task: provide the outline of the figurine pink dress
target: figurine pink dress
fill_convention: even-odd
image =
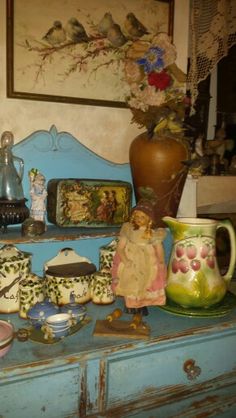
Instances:
[[[166,285],[167,269],[165,264],[164,249],[162,243],[166,233],[164,229],[160,228],[155,231],[152,227],[153,221],[152,206],[147,202],[140,202],[133,210],[130,222],[123,224],[113,262],[112,273],[113,280],[112,287],[115,294],[125,297],[125,304],[127,308],[139,308],[154,305],[164,305],[166,301],[165,289]]]

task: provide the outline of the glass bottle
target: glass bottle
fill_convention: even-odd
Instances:
[[[12,147],[14,143],[13,134],[8,131],[4,131],[1,137],[0,162],[0,200],[20,200],[24,199],[22,184],[23,173],[24,169],[24,163],[22,159],[13,155],[12,152]],[[14,164],[15,160],[19,165],[19,169],[18,172]]]
[[[2,232],[7,232],[7,225],[18,224],[23,222],[29,215],[29,210],[25,204],[26,200],[24,197],[22,183],[24,164],[22,159],[13,155],[12,152],[12,148],[14,143],[13,134],[8,131],[4,131],[1,137],[0,158],[0,228]],[[18,171],[15,166],[16,161],[19,165]]]

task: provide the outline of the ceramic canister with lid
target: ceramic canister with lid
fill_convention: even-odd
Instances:
[[[117,246],[117,239],[111,241],[111,242],[104,246],[100,247],[99,252],[99,271],[103,272],[104,273],[110,273],[112,268],[113,260]]]
[[[26,252],[21,251],[12,244],[8,244],[3,246],[0,250],[0,313],[13,313],[19,311],[19,284],[20,280],[25,279],[28,275],[30,271],[31,267],[31,254]]]
[[[98,304],[110,304],[114,302],[115,298],[111,285],[112,285],[112,277],[110,273],[100,271],[93,274],[93,278],[91,290],[91,295],[93,303]]]
[[[41,328],[41,327],[46,321],[47,317],[51,316],[49,315],[54,315],[59,313],[59,307],[54,304],[48,299],[47,298],[42,302],[38,302],[28,310],[27,314],[27,318],[29,319],[31,324],[36,328]]]
[[[72,322],[72,324],[75,324],[80,322],[85,318],[87,310],[85,306],[86,305],[80,304],[75,302],[75,297],[74,299],[73,291],[70,296],[70,303],[67,304],[62,306],[60,310],[63,313],[67,313],[71,316]]]
[[[44,299],[44,290],[45,288],[44,283],[44,279],[36,275],[37,274],[30,273],[27,277],[26,279],[20,281],[19,288],[19,297],[20,305],[19,316],[22,318],[26,319],[28,310],[38,302],[42,302]]]
[[[48,261],[45,266],[46,292],[51,301],[60,306],[70,303],[71,293],[73,294],[76,303],[87,303],[91,298],[91,288],[92,274],[96,271],[96,267],[90,260],[75,253],[74,249],[68,248],[64,248],[52,259]]]

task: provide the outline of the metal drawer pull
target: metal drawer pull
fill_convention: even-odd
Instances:
[[[183,366],[183,370],[186,372],[188,380],[193,380],[197,378],[201,373],[201,368],[195,365],[195,360],[191,359],[189,359],[186,361],[185,362]]]

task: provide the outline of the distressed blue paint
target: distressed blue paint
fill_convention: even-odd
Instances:
[[[4,418],[16,418],[20,416],[27,418],[37,418],[42,416],[62,418],[74,413],[80,398],[81,383],[82,374],[85,378],[84,385],[87,389],[87,415],[94,413],[95,418],[99,416],[98,406],[103,405],[108,411],[116,407],[122,408],[134,401],[136,410],[146,403],[147,409],[150,395],[157,401],[165,393],[173,397],[172,389],[175,384],[177,389],[182,386],[186,390],[195,388],[197,399],[203,398],[201,384],[207,387],[205,396],[220,393],[227,384],[236,387],[236,358],[235,353],[236,331],[236,314],[235,310],[226,318],[204,319],[195,319],[173,316],[154,307],[149,309],[149,316],[145,318],[152,330],[150,341],[131,340],[120,338],[93,337],[93,330],[97,319],[102,319],[116,307],[123,307],[123,301],[119,298],[113,306],[96,306],[91,303],[87,304],[88,312],[93,321],[76,334],[55,345],[44,345],[30,341],[23,343],[15,341],[11,350],[4,358],[0,359],[0,383],[1,413]],[[194,381],[189,381],[183,369],[183,364],[188,358],[193,358],[202,371],[199,377]],[[10,319],[16,328],[27,326],[27,321],[20,319],[15,313],[8,316],[1,314],[1,318]],[[104,400],[100,400],[103,389],[100,385],[100,367],[103,363],[106,371]],[[191,394],[182,400],[182,408],[190,405]],[[163,407],[168,418],[173,408],[170,401],[168,406]],[[122,413],[122,418],[136,416],[133,410],[128,413]],[[45,404],[49,415],[40,412]],[[24,406],[24,415],[19,415],[19,409],[21,413]],[[163,416],[158,413],[159,409],[155,409],[157,416]],[[124,315],[124,320],[130,319],[128,315]],[[58,394],[62,394],[62,398],[58,399]],[[198,412],[202,412],[200,404]],[[213,381],[219,377],[218,381]]]
[[[93,152],[86,147],[70,134],[66,132],[58,132],[54,125],[49,132],[45,131],[38,131],[34,133],[27,138],[15,145],[13,151],[15,155],[24,159],[24,171],[23,186],[25,195],[29,200],[29,186],[28,173],[31,168],[38,168],[45,176],[47,181],[53,178],[76,178],[99,179],[124,180],[132,183],[130,168],[129,164],[116,164],[104,159]]]
[[[121,404],[136,397],[143,389],[143,382],[148,382],[149,386],[159,389],[173,385],[186,384],[188,380],[186,375],[183,371],[183,363],[190,358],[195,360],[197,365],[201,365],[201,373],[197,380],[198,384],[206,381],[206,380],[215,378],[220,374],[232,370],[236,363],[234,357],[235,349],[234,345],[235,335],[231,335],[225,340],[217,344],[217,338],[205,338],[200,341],[196,340],[194,344],[186,344],[186,341],[181,344],[165,345],[161,345],[155,346],[146,350],[135,351],[128,357],[119,357],[119,353],[114,357],[108,360],[108,368],[109,372],[107,378],[109,382],[108,393],[108,405]],[[206,356],[205,347],[211,353],[215,354],[211,356]],[[224,358],[226,351],[229,358],[226,362]],[[216,358],[219,359],[219,363],[214,362]],[[192,384],[196,383],[192,380]]]
[[[86,403],[87,403],[86,409],[88,414],[91,413],[98,413],[99,411],[99,401],[100,383],[99,379],[100,371],[100,358],[94,358],[96,359],[91,359],[87,364],[87,380],[86,384],[87,392],[87,399]]]
[[[45,176],[47,181],[53,178],[75,178],[104,179],[121,180],[126,181],[132,184],[130,168],[129,164],[115,164],[100,157],[86,147],[70,134],[66,132],[58,132],[55,126],[52,126],[49,132],[45,131],[37,131],[28,137],[14,146],[13,154],[24,159],[24,165],[23,188],[25,197],[28,199],[27,205],[30,205],[28,172],[33,168],[39,169]],[[33,254],[32,259],[32,271],[40,275],[43,275],[43,266],[45,262],[55,256],[61,248],[68,247],[72,248],[82,256],[88,257],[98,267],[99,248],[104,245],[110,242],[112,238],[97,238],[93,240],[87,240],[87,239],[76,241],[35,243],[31,248]],[[23,251],[29,251],[29,245],[25,244],[17,244],[18,248]]]
[[[78,408],[78,396],[79,398],[78,388],[80,384],[80,376],[78,366],[72,366],[59,370],[52,369],[38,375],[33,373],[27,376],[21,376],[20,380],[13,382],[9,381],[10,384],[0,385],[1,399],[1,404],[0,411],[2,417],[8,417],[13,418],[17,417],[32,418],[41,417],[58,418],[58,412],[62,417],[69,416],[72,411],[76,412]]]

